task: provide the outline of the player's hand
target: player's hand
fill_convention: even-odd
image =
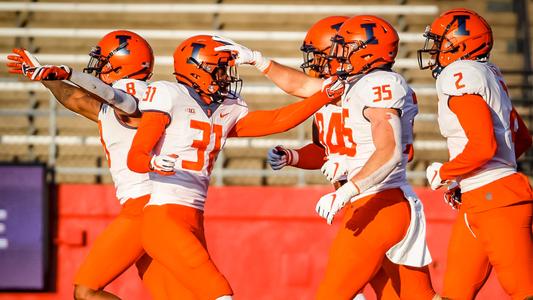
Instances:
[[[268,151],[267,157],[267,161],[273,170],[279,170],[288,165],[296,165],[298,161],[298,153],[294,150],[286,148],[280,145],[272,148]]]
[[[334,183],[338,181],[347,175],[347,167],[346,158],[343,156],[332,156],[322,165],[321,171],[330,182]]]
[[[150,169],[159,174],[165,176],[167,176],[175,174],[174,166],[175,166],[178,156],[179,155],[173,154],[169,155],[157,155],[153,156],[150,162]]]
[[[444,195],[444,201],[454,209],[456,210],[460,208],[461,202],[461,190],[457,182],[453,181],[447,188],[447,190]]]
[[[31,79],[32,74],[36,67],[40,67],[41,65],[37,59],[28,51],[22,48],[14,48],[12,53],[7,56],[8,60],[7,65],[9,73],[18,74],[22,74],[26,76]]]
[[[214,50],[217,51],[229,51],[235,55],[235,64],[238,65],[246,64],[253,65],[257,68],[262,72],[266,72],[271,64],[271,60],[264,57],[260,51],[252,50],[230,39],[218,36],[213,36],[212,40],[220,42],[226,45],[215,47]]]
[[[65,65],[60,65],[58,66],[54,65],[43,65],[45,66],[36,67],[31,74],[30,79],[34,81],[53,80],[67,80],[71,77],[72,69]]]
[[[341,79],[337,76],[333,76],[323,81],[321,88],[321,91],[325,93],[329,98],[333,100],[337,100],[344,94],[345,86],[345,81]]]
[[[441,179],[440,174],[440,169],[443,165],[444,164],[436,162],[432,162],[428,167],[426,171],[426,176],[429,184],[432,190],[436,190],[445,185],[445,182]]]
[[[332,224],[333,219],[336,214],[349,202],[351,198],[359,194],[359,190],[353,182],[349,181],[342,186],[336,191],[325,195],[321,197],[317,203],[316,208],[316,212],[323,218],[325,218],[328,224]]]

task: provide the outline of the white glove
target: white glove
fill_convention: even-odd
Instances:
[[[333,183],[340,180],[343,176],[347,175],[347,169],[348,169],[346,160],[345,156],[334,156],[329,158],[322,166],[321,171],[329,181]]]
[[[321,217],[325,218],[328,224],[332,224],[333,219],[336,214],[350,201],[350,199],[359,194],[359,190],[353,182],[349,181],[334,192],[325,195],[321,197],[317,203],[316,207],[316,211]]]
[[[212,40],[220,42],[226,45],[222,46],[219,46],[213,49],[216,51],[230,51],[236,55],[235,63],[238,65],[246,64],[253,65],[257,68],[263,73],[271,64],[271,60],[263,57],[262,53],[259,51],[252,50],[230,39],[218,36],[213,36]]]
[[[166,176],[172,175],[175,174],[174,166],[175,166],[178,156],[179,155],[173,154],[169,155],[154,155],[151,160],[150,163],[150,169],[161,175]]]
[[[299,159],[298,152],[294,150],[286,148],[280,145],[271,148],[268,153],[267,157],[267,161],[273,170],[279,170],[288,165],[293,166],[297,164]]]
[[[428,167],[426,171],[426,176],[429,184],[432,190],[436,190],[445,185],[445,182],[441,179],[440,174],[440,169],[443,165],[444,164],[436,162],[432,162]]]

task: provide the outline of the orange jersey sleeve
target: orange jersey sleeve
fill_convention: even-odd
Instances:
[[[531,147],[533,141],[531,135],[527,126],[524,121],[515,109],[514,106],[512,112],[514,118],[517,122],[518,127],[516,129],[513,133],[513,140],[515,144],[515,155],[517,159]]]
[[[170,121],[170,117],[166,114],[161,112],[145,112],[142,116],[141,121],[138,128],[129,151],[127,161],[128,168],[133,171],[139,173],[145,173],[150,172],[150,168],[151,152],[154,147],[161,137]]]
[[[236,123],[229,136],[234,137],[253,137],[269,135],[286,131],[300,124],[323,106],[331,101],[323,92],[318,92],[304,100],[274,110],[264,111],[254,111],[250,112]]]
[[[320,145],[313,143],[311,143],[301,148],[294,151],[298,151],[298,162],[295,167],[303,169],[307,169],[312,170],[321,168],[325,161],[326,156],[325,149]]]
[[[462,96],[454,96],[450,98],[448,104],[453,113],[456,115],[468,139],[468,141],[462,152],[449,162],[443,164],[440,170],[440,175],[443,180],[453,179],[459,176],[465,175],[479,168],[489,161],[494,155],[497,149],[497,145],[492,122],[491,113],[486,103],[480,95],[467,94]]]

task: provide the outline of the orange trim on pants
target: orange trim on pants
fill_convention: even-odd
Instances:
[[[496,208],[481,212],[467,212],[462,206],[459,211],[459,215],[454,225],[448,251],[448,259],[444,282],[444,289],[443,296],[454,300],[473,299],[488,277],[493,267],[504,290],[516,300],[523,300],[527,296],[533,296],[533,249],[532,232],[533,202],[525,202],[509,206]]]
[[[175,279],[181,283],[200,300],[212,300],[224,295],[232,295],[232,290],[226,279],[218,270],[209,256],[205,240],[203,224],[203,212],[195,208],[173,204],[165,205],[151,205],[144,208],[142,231],[142,242],[145,250],[154,260],[170,272]]]
[[[386,252],[404,238],[410,223],[410,205],[399,188],[386,190],[360,199],[347,206],[341,227],[332,245],[325,275],[319,287],[318,293],[316,298],[320,300],[337,300],[352,299],[356,294],[360,290],[383,268],[384,272],[391,278],[391,282],[397,293],[404,299],[432,299],[435,294],[426,268],[411,268],[397,265],[390,262],[386,257]],[[377,287],[382,286],[377,279],[374,283]]]
[[[149,194],[141,197],[127,200],[124,204],[119,214],[105,229],[97,238],[93,244],[87,256],[79,268],[74,279],[74,284],[84,286],[96,290],[103,288],[121,274],[135,262],[144,252],[141,242],[141,217],[143,209],[150,197]]]

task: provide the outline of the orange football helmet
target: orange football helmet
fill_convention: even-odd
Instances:
[[[482,17],[473,11],[462,8],[447,11],[440,15],[431,25],[427,27],[424,35],[426,41],[423,49],[418,50],[418,61],[420,69],[426,69],[430,68],[433,72],[433,76],[437,77],[441,70],[448,65],[457,60],[487,60],[493,45],[493,38],[490,26]]]
[[[174,74],[178,82],[182,83],[195,89],[201,95],[206,95],[214,102],[220,103],[226,98],[234,99],[238,97],[242,86],[242,81],[238,75],[235,63],[235,56],[229,51],[214,51],[216,47],[225,45],[222,42],[214,41],[210,35],[198,35],[189,38],[181,43],[176,49],[173,55],[174,59]]]
[[[119,79],[130,78],[142,80],[148,80],[152,74],[154,63],[154,57],[152,49],[145,39],[133,32],[125,30],[117,30],[109,33],[102,38],[89,54],[91,58],[84,72],[91,73],[95,72],[95,76],[99,77],[103,81],[110,84]]]
[[[303,63],[300,65],[303,71],[314,77],[321,78],[326,78],[333,75],[335,69],[330,64],[331,60],[329,57],[332,39],[336,34],[338,30],[342,25],[349,18],[345,16],[331,16],[322,19],[315,23],[308,31],[300,49],[303,54]]]
[[[378,17],[370,15],[355,16],[345,21],[334,38],[332,43],[331,56],[341,64],[336,74],[342,78],[353,75],[366,73],[377,68],[391,66],[395,61],[398,49],[399,38],[395,29],[386,21]]]

